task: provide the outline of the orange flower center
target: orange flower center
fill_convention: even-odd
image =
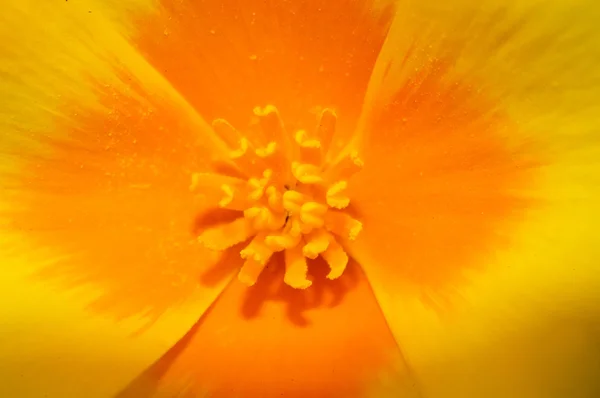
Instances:
[[[203,229],[198,239],[206,248],[221,251],[243,242],[249,242],[239,254],[245,261],[238,275],[239,280],[252,286],[273,255],[283,251],[285,259],[285,283],[295,288],[304,289],[312,284],[307,277],[307,259],[323,258],[330,266],[329,279],[335,279],[342,275],[348,263],[348,256],[342,245],[345,241],[355,239],[363,225],[345,212],[351,201],[345,194],[349,178],[362,168],[362,162],[356,153],[351,153],[337,162],[330,162],[327,155],[336,123],[336,114],[328,108],[320,113],[317,128],[311,133],[301,130],[292,135],[287,134],[277,109],[272,104],[262,108],[255,108],[259,129],[253,142],[222,118],[213,122],[214,130],[230,148],[228,163],[244,174],[242,178],[213,173],[195,173],[192,177],[191,190],[222,208],[240,211],[240,216],[232,222]]]

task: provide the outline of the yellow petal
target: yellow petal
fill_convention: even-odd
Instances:
[[[232,258],[215,256],[196,243],[195,221],[207,205],[196,201],[189,188],[192,173],[202,171],[220,147],[210,128],[174,89],[128,42],[132,28],[129,13],[149,10],[153,3],[141,1],[76,1],[49,3],[11,0],[3,2],[0,20],[0,211],[0,317],[4,320],[0,396],[108,397],[181,337],[214,300],[238,264]]]
[[[364,228],[352,252],[363,266],[389,324],[422,391],[427,397],[584,397],[597,395],[593,378],[597,363],[600,268],[600,251],[596,229],[600,216],[600,90],[598,18],[600,7],[591,1],[568,2],[465,0],[448,3],[429,1],[404,2],[396,17],[370,84],[359,138],[353,145],[360,148],[366,165],[347,192],[361,216]]]

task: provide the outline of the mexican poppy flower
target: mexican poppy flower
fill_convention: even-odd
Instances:
[[[4,0],[1,19],[1,133],[3,328],[2,396],[118,397],[576,397],[593,396],[598,362],[597,321],[591,316],[597,308],[599,244],[595,227],[600,211],[598,196],[600,47],[597,26],[599,7],[593,1],[481,0],[428,1],[346,0],[314,1],[152,0],[39,2]]]

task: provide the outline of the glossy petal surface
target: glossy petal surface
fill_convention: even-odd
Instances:
[[[595,228],[599,217],[598,164],[600,146],[597,117],[600,82],[596,64],[600,58],[595,22],[600,9],[592,2],[487,1],[458,1],[448,5],[435,2],[406,2],[398,13],[370,85],[361,136],[353,143],[364,152],[365,168],[351,196],[357,202],[365,228],[353,254],[363,266],[391,328],[425,396],[440,397],[468,396],[583,397],[595,395],[598,387],[592,376],[597,371],[599,258]],[[360,189],[368,181],[370,190]]]

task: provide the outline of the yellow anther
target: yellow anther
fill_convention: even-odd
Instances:
[[[189,187],[190,191],[197,193],[206,195],[216,193],[220,194],[220,187],[224,184],[233,185],[245,182],[244,181],[235,177],[225,176],[214,173],[204,172],[206,173],[193,173],[191,176],[191,182]]]
[[[321,147],[320,141],[317,139],[310,139],[308,136],[307,132],[304,130],[300,130],[296,132],[295,136],[295,140],[298,145],[304,148],[317,148],[317,149]]]
[[[255,150],[256,155],[260,157],[261,158],[266,158],[272,155],[276,152],[277,148],[277,146],[276,142],[269,142],[269,144],[264,148],[259,148]]]
[[[245,181],[237,178],[220,175],[213,173],[193,173],[191,179],[190,190],[200,197],[204,203],[209,203],[214,206],[225,207],[229,209],[234,209],[241,210],[248,206],[243,194],[238,194],[238,190],[243,189],[245,185]]]
[[[348,261],[348,257],[341,245],[334,240],[331,240],[327,249],[321,255],[330,266],[330,271],[326,278],[331,279],[336,279],[342,275],[346,268]]]
[[[266,264],[274,252],[264,243],[265,235],[263,234],[259,234],[254,237],[250,244],[240,251],[240,254],[243,259],[251,259],[261,264]]]
[[[292,173],[296,179],[300,182],[304,184],[317,184],[323,181],[321,175],[321,171],[319,167],[311,164],[295,162],[292,165]]]
[[[282,198],[283,200],[283,205],[284,209],[293,214],[295,213],[299,213],[302,205],[308,198],[305,195],[293,190],[289,190],[284,193]]]
[[[244,216],[251,224],[255,230],[266,230],[273,231],[283,227],[285,220],[285,214],[274,214],[269,208],[263,207],[253,207],[244,211]]]
[[[264,188],[261,186],[259,186],[252,190],[248,196],[249,199],[253,201],[257,201],[262,198],[262,197],[264,193]]]
[[[347,180],[355,174],[361,170],[364,165],[363,161],[358,155],[357,151],[353,151],[325,171],[326,178],[328,181],[337,180]]]
[[[304,130],[299,130],[295,135],[295,140],[300,148],[300,159],[302,163],[310,164],[315,165],[320,165],[322,159],[321,152],[321,145],[319,140],[315,139],[310,139],[306,131]]]
[[[258,106],[253,109],[253,113],[257,116],[262,117],[268,116],[272,114],[277,114],[278,116],[278,111],[276,107],[272,105],[265,105],[267,106],[263,107]]]
[[[334,208],[340,209],[344,209],[348,206],[350,202],[350,198],[343,193],[347,188],[347,181],[339,181],[331,186],[326,193],[326,201],[328,205]]]
[[[283,201],[283,197],[273,185],[267,188],[266,192],[268,204],[271,209],[276,212],[284,212]]]
[[[259,107],[254,107],[254,114],[259,117],[261,129],[265,133],[266,137],[269,141],[276,141],[286,145],[287,138],[282,120],[276,107],[272,105],[268,105],[263,108]]]
[[[265,192],[266,185],[267,187],[274,172],[270,169],[268,169],[263,172],[263,178],[259,179],[257,178],[252,178],[248,181],[248,185],[250,190],[248,197],[250,200],[257,201],[262,198]]]
[[[254,219],[258,217],[258,216],[262,211],[262,207],[252,207],[247,209],[243,211],[244,216],[248,221],[253,222]]]
[[[313,229],[313,227],[308,224],[302,222],[299,218],[295,217],[291,217],[289,221],[287,222],[289,222],[291,226],[289,232],[291,235],[295,236],[304,235],[310,233]]]
[[[301,239],[300,235],[295,236],[288,233],[283,233],[279,235],[270,235],[265,238],[265,242],[270,249],[276,252],[292,248],[298,245]]]
[[[307,236],[306,239],[307,243],[302,250],[305,257],[312,259],[316,258],[327,249],[332,238],[330,235],[321,229],[319,229],[312,233]]]
[[[239,141],[239,148],[230,152],[229,157],[232,159],[238,159],[245,155],[247,153],[249,146],[249,141],[244,137],[242,137]]]
[[[327,230],[344,239],[355,240],[362,230],[362,223],[352,217],[345,212],[335,211],[328,211],[324,217],[325,219],[325,226]]]
[[[230,186],[225,184],[221,186],[221,190],[223,191],[224,195],[224,197],[220,200],[219,205],[221,207],[227,207],[227,205],[231,204],[234,198],[234,189]]]
[[[312,282],[307,279],[308,266],[305,258],[299,246],[296,246],[285,251],[285,269],[284,282],[291,287],[298,289],[305,289],[311,286]]]
[[[263,174],[264,183],[266,184],[272,178],[273,174],[273,170],[271,169],[267,169],[263,172],[262,176]]]
[[[313,228],[321,228],[324,224],[324,216],[327,211],[327,206],[314,202],[305,202],[301,207],[300,216],[300,220],[305,224]]]
[[[240,218],[230,223],[214,226],[203,231],[198,238],[199,242],[209,249],[217,251],[222,251],[246,240],[251,236],[254,231],[249,223],[244,218]]]

